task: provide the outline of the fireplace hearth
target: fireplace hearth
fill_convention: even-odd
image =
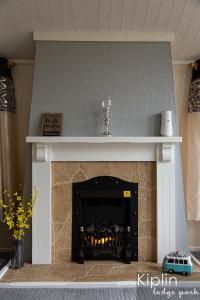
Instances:
[[[100,176],[81,182],[73,183],[73,187],[72,227],[72,261],[76,261],[84,264],[84,260],[99,259],[113,259],[123,261],[127,263],[138,260],[138,183],[128,182],[112,176]]]

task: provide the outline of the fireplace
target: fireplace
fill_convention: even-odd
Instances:
[[[71,195],[72,189],[70,185],[74,182],[80,182],[96,176],[114,176],[122,178],[131,182],[138,182],[140,191],[139,196],[139,224],[138,231],[139,235],[138,258],[139,261],[156,261],[161,263],[165,254],[176,249],[176,213],[175,167],[176,163],[175,156],[175,144],[181,142],[181,137],[50,137],[27,137],[27,142],[32,144],[32,174],[33,176],[32,185],[38,189],[38,198],[34,207],[32,223],[32,260],[33,264],[49,264],[53,262],[63,262],[71,260],[71,230],[72,228],[71,223],[72,213],[71,209],[72,199]],[[131,172],[135,170],[135,164],[139,166],[148,166],[155,164],[155,174],[137,171],[137,177]],[[150,184],[151,178],[156,179],[156,185]],[[101,164],[100,169],[95,170],[94,165]],[[152,192],[152,187],[155,188],[156,198]],[[122,172],[118,169],[119,165],[123,165]],[[102,165],[106,165],[106,169],[102,171]],[[58,172],[52,171],[56,168]],[[81,234],[77,232],[77,237]],[[127,164],[125,168],[123,164]],[[156,208],[156,213],[153,207]]]
[[[72,210],[72,260],[84,264],[84,260],[95,259],[111,259],[120,260],[129,263],[138,260],[138,184],[122,180],[118,178],[110,176],[100,176],[81,182],[73,183],[72,201],[73,205]]]

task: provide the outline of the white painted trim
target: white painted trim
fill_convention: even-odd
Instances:
[[[17,64],[28,65],[33,65],[35,62],[35,60],[33,59],[10,59],[8,60],[13,61]],[[186,61],[173,60],[172,63],[174,65],[189,65],[189,64],[194,62],[194,60],[184,60]]]
[[[157,262],[161,263],[164,257],[164,255],[176,249],[176,219],[175,212],[176,208],[175,205],[176,201],[175,186],[175,147],[176,146],[172,145],[170,151],[171,153],[167,160],[162,159],[163,155],[162,150],[159,145],[157,148],[157,201],[157,226],[156,224],[157,232]]]
[[[190,248],[189,246],[189,251],[200,251],[200,246],[191,246]]]
[[[26,138],[26,142],[29,143],[51,143],[49,144],[58,143],[88,143],[92,144],[101,143],[140,143],[138,144],[144,143],[144,144],[148,143],[152,144],[153,143],[181,143],[182,141],[182,137],[177,136],[167,137],[159,136],[137,137],[101,137],[103,136],[95,137],[67,137],[61,136],[61,137],[33,136],[27,136]]]
[[[189,254],[196,265],[197,264],[200,268],[200,261],[191,253],[189,253]]]
[[[89,288],[93,289],[98,288],[124,288],[128,287],[128,288],[132,287],[135,288],[137,284],[137,281],[108,281],[100,282],[96,281],[98,282],[22,282],[0,283],[0,288],[4,287],[5,288],[70,288],[75,289],[73,288],[80,289]],[[66,271],[67,273],[67,269],[66,267]]]
[[[9,268],[11,261],[9,260],[7,264],[0,270],[0,278],[1,280],[4,275],[5,275]]]
[[[55,143],[51,145],[51,157],[52,161],[156,161],[155,150],[155,144],[121,143],[90,143],[92,144],[86,143]]]
[[[71,289],[69,288],[75,289],[82,289],[87,288],[85,289],[91,288],[89,289],[95,288],[93,289],[100,288],[134,288],[138,286],[138,282],[136,281],[106,281],[102,282],[98,281],[92,282],[56,282],[52,281],[50,282],[42,281],[40,282],[12,282],[0,283],[0,288],[9,288],[7,289],[18,288],[34,288],[38,289],[41,288],[52,288],[57,289],[62,288]],[[184,280],[180,281],[179,279],[177,286],[177,288],[180,287],[196,287],[196,288],[200,286],[200,282],[198,281],[188,281]],[[160,287],[169,287],[169,286],[168,282],[165,286],[164,282],[161,284],[157,286]],[[144,274],[149,272],[143,272]],[[160,274],[162,274],[161,271]]]
[[[41,31],[33,31],[33,40],[36,41],[92,41],[101,42],[105,41],[118,42],[133,42],[131,41],[138,42],[167,42],[174,41],[174,33],[170,32],[162,33],[164,32],[143,32],[109,31],[81,31],[51,31],[47,32]]]
[[[32,257],[32,264],[51,264],[51,168],[50,147],[48,144],[45,148],[45,155],[39,156],[39,160],[37,160],[38,156],[36,154],[36,146],[34,143],[32,146],[32,186],[37,189],[38,193],[38,198],[34,206],[32,220]]]
[[[194,59],[193,61],[189,60],[185,60],[181,61],[177,60],[174,60],[173,63],[175,65],[188,65],[194,62]]]

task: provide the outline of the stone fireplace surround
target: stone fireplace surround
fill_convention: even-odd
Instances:
[[[156,261],[160,263],[166,253],[176,249],[175,224],[175,143],[181,142],[181,137],[27,137],[27,142],[32,144],[32,185],[37,188],[39,195],[33,211],[32,230],[32,264],[49,264],[53,262],[59,261],[59,254],[56,259],[54,244],[55,246],[55,229],[52,235],[52,215],[54,219],[54,210],[52,210],[55,201],[52,196],[55,183],[55,175],[52,169],[61,162],[63,164],[75,162],[80,166],[81,162],[98,162],[110,164],[116,162],[129,162],[129,167],[134,166],[133,162],[156,162],[156,211],[156,226],[157,230],[156,235]],[[154,250],[150,253],[153,255]],[[66,251],[65,257],[68,255]]]
[[[138,261],[152,262],[156,261],[156,186],[156,173],[155,162],[136,162],[130,161],[121,162],[117,161],[111,162],[104,161],[96,162],[59,162],[52,162],[51,168],[52,174],[52,263],[63,263],[71,261],[72,239],[72,184],[75,182],[82,182],[91,178],[101,176],[113,176],[129,182],[139,183],[138,204],[138,238],[139,242],[138,249]]]

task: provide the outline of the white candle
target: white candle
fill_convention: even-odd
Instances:
[[[101,104],[102,108],[105,108],[105,102],[103,100]]]
[[[109,97],[108,102],[108,103],[109,108],[112,104],[112,101]]]

